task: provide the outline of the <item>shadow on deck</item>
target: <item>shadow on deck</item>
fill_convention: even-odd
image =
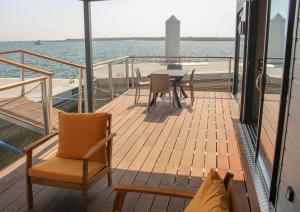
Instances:
[[[194,105],[190,106],[190,99],[183,100],[183,109],[170,111],[169,103],[159,101],[156,108],[152,109],[151,113],[147,112],[147,92],[143,91],[139,103],[133,106],[135,92],[129,91],[97,111],[107,111],[113,115],[113,131],[117,133],[113,146],[113,184],[126,184],[145,185],[157,187],[196,191],[211,168],[217,169],[223,177],[228,169],[235,173],[235,180],[239,196],[239,204],[242,211],[251,211],[250,201],[248,193],[251,189],[245,181],[247,177],[244,172],[238,140],[235,135],[233,120],[236,116],[236,105],[229,93],[215,92],[196,92]],[[25,159],[22,158],[15,163],[0,172],[0,211],[27,211],[25,187]],[[79,192],[34,185],[34,211],[79,211],[81,207],[81,196]],[[126,199],[123,211],[182,211],[188,202],[187,200],[150,195],[129,194]],[[93,187],[89,191],[89,211],[111,211],[115,195],[112,187],[107,186],[107,179],[102,179]],[[57,146],[54,139],[35,150],[35,161],[47,159],[55,155]]]

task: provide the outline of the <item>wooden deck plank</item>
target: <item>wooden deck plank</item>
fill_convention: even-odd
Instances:
[[[36,102],[31,100],[24,97],[20,98],[19,98],[9,101],[2,102],[6,99],[4,99],[0,98],[0,113],[7,114],[11,115],[11,116],[21,120],[23,120],[29,123],[42,129],[44,128],[43,109],[42,105],[40,102]],[[60,110],[53,108],[52,112],[52,118],[54,130],[58,128],[58,113]]]
[[[126,184],[145,185],[164,188],[186,190],[195,192],[201,184],[203,179],[211,168],[218,170],[222,176],[230,169],[235,173],[235,177],[240,195],[239,201],[242,206],[249,203],[247,196],[247,191],[238,143],[235,133],[232,120],[235,115],[235,107],[230,96],[226,93],[210,92],[196,92],[194,105],[190,106],[190,99],[183,100],[183,109],[170,112],[168,103],[159,101],[157,107],[149,114],[146,107],[148,91],[142,91],[139,103],[135,106],[133,91],[126,93],[98,110],[113,113],[113,131],[117,133],[113,146],[113,184],[121,183]],[[13,211],[19,210],[27,212],[24,177],[24,158],[0,173],[0,185],[10,184],[4,188],[0,187],[0,210]],[[81,193],[42,186],[34,186],[34,192],[35,210],[42,211],[49,209],[55,211],[77,211],[81,206]],[[189,202],[185,200],[151,195],[137,194],[128,194],[124,206],[124,211],[182,211]],[[89,190],[89,211],[111,211],[115,195],[113,188],[108,186],[105,177]],[[44,151],[37,152],[35,161],[49,159],[55,155],[57,146],[53,144]],[[246,211],[251,207],[245,207]]]
[[[113,171],[118,173],[118,178],[113,179],[116,184],[123,181],[129,183],[127,182],[131,180],[131,178],[134,179],[134,176],[138,173],[136,169],[130,169],[129,165],[130,165],[135,162],[135,157],[138,153],[139,148],[135,148],[143,145],[137,145],[132,148],[121,161],[119,161],[118,165],[114,164],[115,170],[116,171]],[[92,204],[90,207],[93,209],[95,207],[99,207],[99,204],[105,208],[109,211],[111,211],[111,207],[114,199],[114,195],[112,191],[113,190],[106,190],[105,194],[107,194],[105,196],[101,196],[101,198],[96,201],[92,201],[98,203],[95,205]],[[156,122],[160,120],[161,116],[165,116],[164,112],[164,108],[163,110],[158,110],[151,114],[149,115],[153,118],[148,118],[148,126],[146,126],[146,130],[144,131],[151,131],[148,127],[151,123],[150,121]],[[147,136],[144,136],[144,139],[140,139],[141,137],[135,135],[135,138],[133,135],[130,139],[134,141],[137,143],[144,144],[140,142],[145,142],[146,139],[147,141]],[[152,135],[148,132],[148,136]],[[143,126],[138,126],[141,127]]]

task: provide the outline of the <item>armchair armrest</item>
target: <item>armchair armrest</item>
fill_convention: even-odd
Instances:
[[[101,140],[94,146],[83,156],[83,160],[87,160],[91,157],[92,157],[95,152],[96,152],[102,147],[109,141],[113,139],[113,138],[116,134],[117,133],[112,133],[110,134],[106,137]]]
[[[191,199],[193,198],[195,194],[191,192],[187,192],[176,190],[165,189],[150,187],[141,186],[125,185],[118,185],[113,189],[117,192],[131,192],[142,193],[159,195],[175,197],[182,198],[186,198]]]
[[[54,132],[56,133],[52,133],[48,135],[47,135],[40,139],[35,142],[34,142],[30,144],[25,147],[24,146],[23,152],[25,153],[29,151],[31,151],[37,147],[44,143],[53,137],[59,134],[57,133],[59,132]]]
[[[139,186],[125,185],[117,185],[114,189],[117,193],[114,204],[114,212],[120,212],[122,209],[127,192],[131,192],[142,193],[159,195],[175,197],[192,199],[194,197],[194,193],[165,189],[156,188],[150,187]]]

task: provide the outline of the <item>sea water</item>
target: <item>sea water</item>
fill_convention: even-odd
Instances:
[[[153,55],[157,56],[164,55],[165,42],[163,41],[123,40],[116,40],[112,41],[93,41],[93,59],[95,63],[115,58],[132,55],[143,56],[149,56]],[[46,55],[79,64],[84,64],[85,60],[84,41],[42,41],[40,45],[36,45],[35,42],[29,41],[18,41],[16,42],[0,42],[0,51],[18,50],[22,49]],[[234,52],[234,41],[181,41],[181,56],[233,56]],[[78,69],[63,65],[26,55],[25,58],[25,63],[28,65],[50,71],[55,73],[54,77],[58,78],[75,79],[78,75]],[[0,78],[11,77],[20,77],[20,70],[12,66],[0,63]],[[20,62],[20,54],[13,54],[11,55],[0,55],[0,57],[9,59]],[[31,73],[27,72],[26,77],[35,76]]]

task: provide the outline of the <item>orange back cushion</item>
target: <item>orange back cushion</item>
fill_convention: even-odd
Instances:
[[[224,184],[222,179],[220,177],[216,171],[212,170],[211,170],[205,179],[200,188],[197,192],[192,200],[185,210],[185,212],[194,212],[198,211],[209,212],[228,212],[230,211],[228,195]]]
[[[82,159],[85,154],[98,142],[105,137],[106,137],[107,129],[108,113],[70,113],[60,112],[58,116],[59,116],[59,143],[57,156],[62,158],[77,159]],[[105,146],[96,153],[93,156],[90,160],[99,162],[106,163],[107,159],[106,148]]]

